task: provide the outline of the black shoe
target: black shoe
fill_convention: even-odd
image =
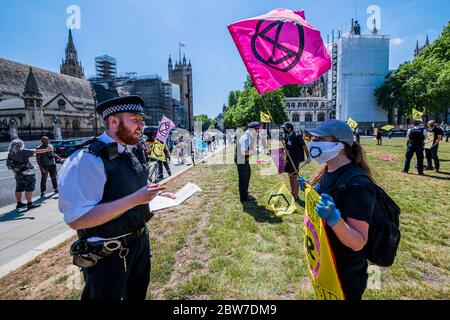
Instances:
[[[24,203],[20,202],[21,203],[17,203],[16,208],[17,209],[24,208],[22,207],[28,206]]]
[[[41,193],[40,196],[42,198],[46,197],[45,196],[45,193]]]
[[[27,205],[27,209],[29,210],[42,206],[39,204],[34,204],[30,203],[28,204]]]
[[[425,167],[424,170],[434,170],[434,168],[432,167]]]

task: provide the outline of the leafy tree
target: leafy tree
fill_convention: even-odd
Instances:
[[[202,122],[202,130],[204,131],[208,130],[211,125],[213,124],[213,120],[209,118],[206,114],[204,114],[200,115],[194,116],[194,121],[198,122]]]
[[[428,47],[421,52],[419,57],[413,61],[402,64],[397,71],[387,76],[384,82],[374,93],[378,103],[381,107],[391,113],[394,108],[398,108],[400,114],[411,116],[413,106],[418,110],[424,112],[429,115],[435,115],[441,113],[447,113],[450,107],[450,21],[441,36]]]

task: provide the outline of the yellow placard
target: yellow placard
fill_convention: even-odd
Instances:
[[[158,160],[165,161],[166,161],[166,157],[164,152],[165,144],[162,143],[157,140],[156,139],[152,146],[151,152],[150,153],[150,157]]]
[[[304,250],[306,255],[306,259],[313,287],[315,291],[317,299],[322,300],[343,300],[345,299],[334,261],[332,250],[327,237],[325,225],[325,221],[321,219],[315,210],[316,205],[322,197],[308,184],[305,190],[305,222],[304,231],[305,235],[304,244]]]
[[[389,131],[395,128],[396,127],[391,125],[387,125],[381,128],[382,129],[388,131]]]
[[[351,118],[349,118],[347,122],[347,123],[351,128],[352,130],[356,130],[357,126],[358,128],[358,123]]]
[[[414,107],[412,111],[413,119],[414,120],[422,121],[422,118],[424,114],[425,113],[417,111]]]
[[[271,119],[270,115],[265,113],[261,111],[260,114],[260,122],[263,123],[271,123]]]
[[[289,215],[295,213],[298,209],[294,198],[285,183],[280,182],[274,187],[264,194],[258,199],[258,203],[265,207],[268,210],[274,213],[278,217]]]

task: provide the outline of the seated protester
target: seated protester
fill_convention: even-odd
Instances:
[[[298,181],[299,169],[300,163],[305,161],[305,153],[307,156],[306,162],[308,165],[311,161],[307,147],[301,135],[297,135],[294,131],[293,125],[287,121],[285,124],[280,127],[284,130],[285,138],[284,145],[286,149],[286,161],[285,172],[289,174],[290,182],[291,192],[295,199],[295,200],[299,200],[299,186]]]
[[[32,203],[32,194],[35,188],[36,181],[34,168],[29,159],[31,156],[47,153],[54,150],[49,146],[45,149],[41,149],[37,150],[33,149],[26,149],[23,141],[19,139],[15,139],[9,144],[7,165],[13,172],[15,176],[16,184],[15,194],[17,202],[16,210],[26,206],[28,210],[41,206]],[[27,201],[27,206],[22,202],[22,193],[25,192],[25,197]]]
[[[353,141],[353,131],[344,121],[334,120],[329,120],[317,128],[307,131],[313,137],[310,146],[310,155],[317,163],[325,165],[310,183],[322,197],[315,209],[319,216],[327,222],[326,230],[335,259],[338,274],[346,300],[360,300],[366,288],[368,276],[367,272],[368,264],[363,249],[368,242],[369,226],[374,210],[376,195],[375,187],[372,181],[371,171],[364,157],[363,149],[358,143]],[[346,192],[338,194],[337,186],[342,180],[353,177],[347,184]],[[304,190],[306,180],[300,176],[299,181],[301,190]]]

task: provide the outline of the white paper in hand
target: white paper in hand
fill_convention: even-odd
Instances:
[[[198,186],[192,183],[188,183],[174,195],[177,197],[173,199],[161,196],[156,197],[149,203],[150,209],[153,212],[176,206],[181,204],[196,193],[202,191]]]

